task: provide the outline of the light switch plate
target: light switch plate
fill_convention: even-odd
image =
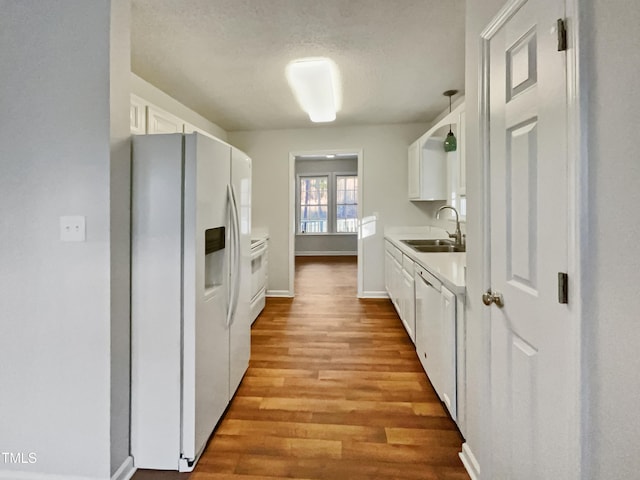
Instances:
[[[60,240],[68,242],[84,242],[86,239],[86,216],[60,216]]]

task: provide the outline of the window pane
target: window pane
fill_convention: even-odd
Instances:
[[[328,214],[328,176],[308,176],[306,177],[300,177],[299,221],[299,231],[302,233],[326,233],[328,230],[327,214]]]
[[[357,232],[357,176],[336,176],[336,232],[341,233],[353,233]]]
[[[327,220],[328,206],[311,206],[303,208],[300,217],[300,232],[307,233],[326,233],[328,230],[328,224]]]
[[[328,195],[327,190],[327,176],[323,177],[301,177],[300,182],[300,204],[314,204],[318,205],[323,204],[327,204]]]

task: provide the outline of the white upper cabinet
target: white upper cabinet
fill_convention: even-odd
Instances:
[[[148,105],[147,108],[147,133],[150,134],[175,133],[183,133],[184,126],[184,122],[179,118],[154,106]]]
[[[408,155],[408,191],[409,199],[420,199],[420,194],[421,184],[419,175],[420,167],[419,141],[418,140],[409,146]]]
[[[178,133],[184,133],[188,134],[196,132],[202,135],[218,140],[214,135],[192,124],[191,124],[135,95],[130,94],[130,130],[132,134],[155,134]]]
[[[408,147],[408,195],[410,201],[445,201],[449,204],[459,204],[460,195],[465,195],[464,188],[465,183],[464,176],[464,103],[462,103]],[[444,141],[450,127],[457,139],[457,150],[453,152],[444,152]],[[459,191],[462,184],[463,190]]]
[[[131,95],[130,100],[130,129],[132,134],[145,134],[147,126],[146,123],[146,105],[144,100],[134,95]]]

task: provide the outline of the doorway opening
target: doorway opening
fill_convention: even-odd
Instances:
[[[360,226],[362,198],[362,151],[357,149],[336,149],[319,151],[291,152],[289,157],[289,176],[290,194],[289,223],[290,227],[289,244],[289,296],[295,296],[296,258],[307,264],[314,258],[335,259],[342,257],[342,262],[348,262],[348,256],[357,263],[356,295],[360,298],[362,291],[362,272]]]

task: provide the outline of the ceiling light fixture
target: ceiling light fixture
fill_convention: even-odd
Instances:
[[[444,148],[445,152],[451,152],[456,151],[457,147],[457,142],[456,138],[451,129],[451,124],[450,128],[444,143]],[[452,110],[451,103],[451,97],[459,92],[456,90],[448,90],[443,93],[443,95],[449,97],[449,106],[450,114]]]
[[[290,62],[286,68],[286,77],[296,99],[301,107],[309,116],[312,122],[329,122],[334,121],[341,105],[341,96],[339,74],[337,67],[333,61],[327,58],[305,58]]]

